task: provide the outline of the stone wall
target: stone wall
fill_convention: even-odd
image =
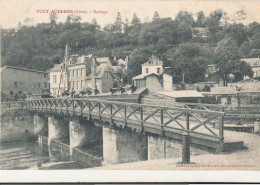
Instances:
[[[18,108],[14,108],[12,109],[1,109],[1,113],[0,132],[0,141],[5,142],[10,141],[23,140],[27,140],[31,138],[34,134],[34,121],[33,116],[30,112],[26,110],[22,110]]]
[[[178,141],[167,137],[163,137],[154,135],[149,135],[148,138],[148,160],[160,159],[167,158],[174,158],[181,157],[182,155],[182,145],[181,141]],[[191,146],[191,154],[192,156],[196,155],[207,154],[211,152],[212,151],[208,151],[205,149],[199,149],[199,147],[197,146],[195,147]]]

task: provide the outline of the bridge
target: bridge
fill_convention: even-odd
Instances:
[[[100,137],[103,139],[103,153],[102,157],[105,163],[111,163],[128,162],[148,159],[163,158],[176,154],[175,148],[180,148],[182,144],[176,144],[182,140],[183,133],[188,133],[191,137],[191,143],[194,147],[203,148],[210,151],[220,152],[233,149],[243,145],[243,141],[232,141],[232,139],[224,135],[224,120],[225,114],[223,106],[208,104],[182,103],[180,107],[157,106],[135,103],[130,103],[89,98],[45,98],[43,99],[30,99],[20,102],[22,108],[34,113],[34,124],[39,128],[43,128],[47,123],[48,131],[48,136],[42,137],[41,141],[45,141],[46,147],[50,149],[51,144],[57,148],[57,139],[69,137],[69,143],[58,150],[67,151],[68,155],[75,153],[79,154],[77,147],[81,146],[84,143],[96,140]],[[124,149],[120,149],[119,145],[123,148],[128,148],[127,151]],[[127,162],[126,156],[131,159]]]

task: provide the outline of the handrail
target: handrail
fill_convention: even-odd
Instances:
[[[25,100],[25,102],[31,101],[35,101],[52,100],[62,100],[87,101],[93,101],[97,102],[115,104],[119,105],[134,106],[150,108],[165,109],[175,110],[193,113],[195,112],[196,113],[214,114],[215,115],[224,116],[225,114],[225,112],[223,111],[218,111],[204,110],[192,109],[176,107],[161,106],[144,104],[134,103],[130,103],[113,101],[109,101],[101,99],[102,100],[98,99],[82,98],[62,98],[45,98],[43,99],[39,99]]]

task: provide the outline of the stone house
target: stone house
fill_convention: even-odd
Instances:
[[[96,60],[91,60],[91,71],[86,77],[86,87],[90,87],[93,90],[97,89],[99,93],[105,93],[110,92],[110,90],[113,86],[113,78],[111,73],[108,69],[104,63],[101,63]]]
[[[1,92],[7,95],[15,95],[16,93],[21,94],[48,94],[49,92],[49,81],[48,72],[34,70],[9,66],[5,66],[1,68]]]

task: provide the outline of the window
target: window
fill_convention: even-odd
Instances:
[[[56,84],[57,82],[57,75],[53,75],[53,83]]]
[[[149,73],[149,69],[147,67],[146,69],[146,73]]]
[[[69,82],[68,85],[68,89],[71,89],[71,82]]]
[[[227,104],[230,105],[231,103],[231,97],[227,97]]]
[[[83,89],[84,81],[85,80],[81,80],[81,89]]]
[[[15,93],[12,91],[10,91],[10,95],[13,95]]]
[[[17,88],[18,87],[18,83],[16,82],[14,82],[14,87]]]
[[[38,88],[42,87],[41,86],[41,84],[39,83],[37,83]]]
[[[44,87],[47,88],[48,84],[47,82],[44,82]]]
[[[160,73],[160,68],[157,68],[157,73]]]
[[[73,78],[75,75],[75,70],[73,70]]]
[[[81,68],[81,76],[83,76],[83,70],[85,69]]]

